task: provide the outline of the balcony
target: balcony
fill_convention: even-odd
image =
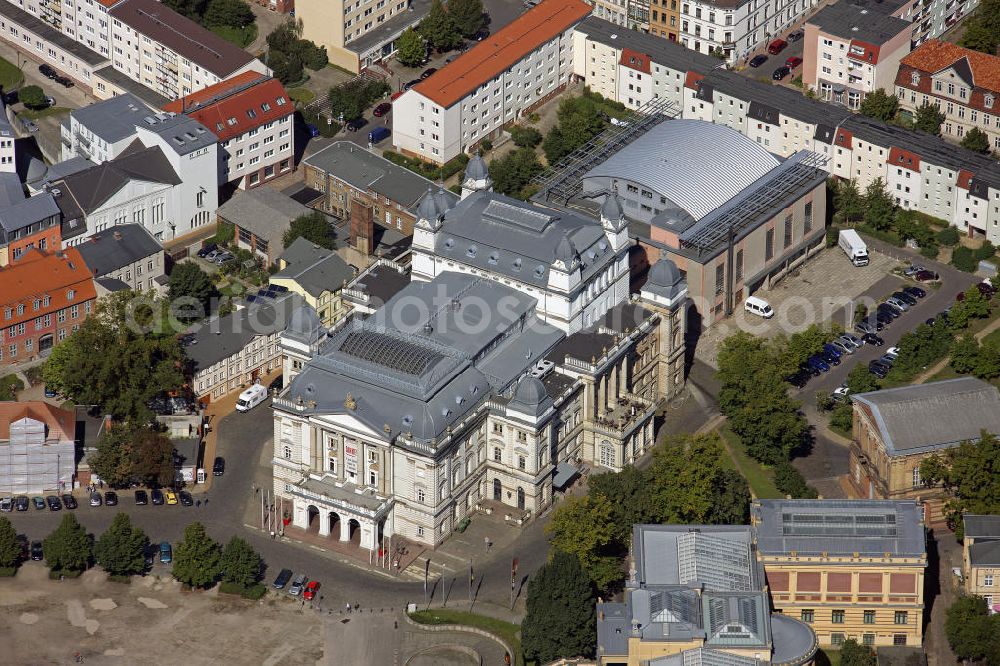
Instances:
[[[594,431],[617,438],[623,438],[628,436],[638,427],[647,421],[654,411],[653,403],[643,398],[631,394],[627,394],[619,398],[611,410],[594,418]]]

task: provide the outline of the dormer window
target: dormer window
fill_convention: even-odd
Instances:
[[[919,85],[920,81],[920,74],[917,72],[913,72],[911,75],[911,81],[912,85],[916,86]]]
[[[984,96],[984,106],[987,108],[992,108],[994,103],[994,96],[988,94]]]

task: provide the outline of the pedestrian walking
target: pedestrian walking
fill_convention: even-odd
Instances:
[[[196,507],[200,508],[201,504],[201,500],[197,500],[196,503]]]
[[[488,536],[485,536],[484,539],[486,551],[487,553],[489,552],[492,545],[492,542]]]
[[[350,613],[352,608],[350,603],[348,603],[345,605],[345,609],[346,613]]]

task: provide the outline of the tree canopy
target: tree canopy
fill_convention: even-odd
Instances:
[[[184,536],[173,551],[173,575],[179,581],[193,587],[207,587],[216,581],[220,571],[220,549],[219,544],[209,537],[203,524],[195,522],[185,527]]]
[[[534,148],[542,142],[543,137],[540,131],[533,127],[529,126],[513,125],[509,130],[512,139],[516,146],[524,148]]]
[[[268,49],[265,60],[280,81],[286,85],[300,81],[304,77],[303,67],[308,67],[313,70],[319,70],[327,65],[328,59],[325,47],[318,46],[313,42],[301,38],[302,30],[301,20],[289,20],[271,32],[266,39]]]
[[[226,545],[222,551],[220,559],[222,581],[242,586],[246,588],[252,586],[261,578],[262,558],[252,547],[248,542],[243,539],[234,536]]]
[[[458,31],[463,37],[473,37],[485,24],[485,14],[482,0],[448,0],[447,11],[451,16]]]
[[[97,563],[111,575],[124,576],[139,574],[145,570],[145,550],[149,543],[148,537],[142,529],[132,524],[128,514],[119,512],[105,532],[97,540],[94,546],[94,553]]]
[[[168,280],[169,296],[172,301],[183,298],[195,301],[200,307],[191,309],[185,308],[178,318],[184,321],[192,321],[203,317],[211,313],[211,299],[219,295],[210,275],[203,270],[199,265],[192,261],[183,261],[174,266]]]
[[[325,215],[317,210],[291,220],[289,229],[283,234],[283,244],[285,248],[289,247],[297,238],[301,237],[321,247],[332,250],[334,246],[333,231]]]
[[[960,595],[946,611],[945,634],[955,657],[960,660],[981,661],[986,664],[1000,664],[1000,615],[990,615],[985,598],[978,596]]]
[[[888,122],[894,119],[898,110],[898,100],[894,95],[888,94],[884,89],[880,88],[867,94],[861,104],[859,110],[864,115],[886,122]]]
[[[960,144],[963,148],[984,154],[990,153],[991,149],[989,138],[987,134],[978,128],[971,128],[963,137]]]
[[[840,662],[841,666],[877,666],[877,661],[875,653],[871,648],[866,645],[859,644],[855,638],[845,640],[841,645],[840,652]]]
[[[345,122],[360,118],[364,113],[366,109],[379,99],[383,98],[389,94],[391,88],[384,81],[361,78],[357,78],[330,89],[329,93],[330,113],[335,120],[339,120],[341,116]]]
[[[489,172],[493,182],[493,187],[495,191],[511,196],[523,198],[525,188],[534,176],[542,172],[543,168],[534,151],[529,148],[519,148],[498,159],[493,160],[489,166]]]
[[[242,28],[254,22],[255,18],[250,5],[244,0],[210,0],[206,8],[203,19],[205,26],[216,27],[228,26]]]
[[[148,421],[152,416],[147,406],[153,396],[179,388],[185,379],[183,373],[184,357],[178,342],[172,332],[145,331],[142,308],[150,304],[136,306],[137,295],[129,291],[122,291],[99,300],[93,314],[82,323],[79,329],[53,349],[43,368],[42,376],[47,387],[69,397],[78,405],[97,405],[117,419],[134,419]]]
[[[914,116],[914,127],[919,130],[936,136],[940,134],[940,127],[946,116],[934,105],[926,102],[916,109]]]
[[[958,45],[995,56],[1000,45],[1000,0],[983,0],[973,14],[967,19],[964,32]]]
[[[96,444],[96,454],[91,457],[89,463],[92,469],[100,478],[113,487],[123,487],[133,483],[141,483],[156,486],[166,486],[173,482],[175,474],[173,459],[174,446],[169,437],[144,424],[132,423],[116,423],[103,431]]]
[[[0,516],[0,569],[13,567],[17,565],[21,557],[21,546],[17,541],[17,537],[15,529],[9,519],[5,516]]]
[[[1000,440],[996,435],[983,431],[978,441],[966,441],[957,446],[925,458],[920,465],[920,476],[924,483],[930,485],[942,484],[948,498],[945,508],[950,523],[960,530],[962,526],[961,513],[984,514],[1000,514]]]
[[[442,0],[433,0],[426,15],[419,25],[418,30],[431,45],[441,53],[458,47],[464,42],[455,18],[445,8]]]
[[[859,190],[856,180],[851,179],[846,181],[841,181],[835,186],[834,197],[834,208],[843,215],[844,220],[848,222],[855,221],[862,218],[864,213],[864,203],[863,196]]]
[[[93,553],[93,538],[77,520],[73,513],[65,513],[60,524],[43,542],[43,551],[46,562],[53,571],[66,571],[81,572],[87,569],[91,561]]]
[[[554,550],[548,563],[539,568],[530,580],[528,585],[526,614],[522,622],[522,645],[525,657],[540,663],[546,663],[560,658],[583,657],[593,657],[596,646],[596,619],[594,590],[576,555],[559,550]]]
[[[882,178],[878,177],[866,188],[863,201],[864,205],[863,219],[866,224],[878,231],[885,231],[890,229],[895,221],[896,205]]]
[[[18,99],[26,107],[32,109],[44,108],[46,105],[46,97],[42,88],[36,85],[28,85],[19,89],[19,94]]]
[[[424,39],[414,28],[410,27],[403,32],[397,42],[397,50],[395,54],[396,60],[405,66],[410,67],[416,67],[423,63],[426,53],[426,44]]]

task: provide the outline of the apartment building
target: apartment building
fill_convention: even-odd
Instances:
[[[869,646],[921,646],[924,615],[924,578],[928,563],[922,505],[914,501],[833,500],[758,500],[751,505],[751,516],[757,555],[765,573],[774,610],[811,626],[820,645],[838,647],[848,638]]]
[[[901,61],[895,81],[895,90],[901,108],[911,114],[925,104],[934,104],[945,117],[941,127],[942,134],[947,140],[960,141],[971,128],[977,128],[988,136],[991,149],[1000,152],[1000,57],[963,48],[951,43],[933,39],[921,45]]]
[[[394,102],[393,123],[393,143],[398,150],[436,164],[442,164],[473,147],[485,138],[495,137],[504,126],[516,121],[536,106],[560,91],[572,76],[572,29],[590,13],[590,6],[580,0],[544,0],[406,92]]]
[[[219,185],[230,183],[241,189],[254,188],[294,169],[294,134],[293,127],[294,107],[280,81],[257,71],[251,70],[168,103],[162,109],[167,112],[184,114],[198,121],[213,132],[219,139]]]
[[[590,17],[576,27],[574,41],[574,74],[600,93],[628,104],[628,97],[619,97],[630,68],[622,64],[625,48],[649,57],[653,93],[674,105],[679,118],[703,120],[729,126],[781,157],[788,157],[804,148],[820,155],[824,170],[840,179],[854,179],[862,188],[881,177],[902,207],[943,219],[967,234],[1000,243],[1000,165],[988,157],[964,150],[942,139],[917,133],[852,113],[842,106],[809,99],[792,89],[763,83],[717,68],[718,60],[691,52],[666,40],[635,32],[627,32],[627,41],[615,25]]]
[[[866,94],[879,89],[891,92],[900,60],[910,52],[912,27],[911,21],[898,17],[911,9],[909,0],[860,0],[848,1],[842,0],[822,9],[807,21],[804,28],[802,77],[804,85],[815,92],[821,99],[845,105],[854,110],[858,109]]]
[[[966,594],[984,597],[990,613],[1000,612],[1000,516],[965,514],[961,517],[963,521],[963,589]]]
[[[369,66],[390,56],[396,49],[396,41],[407,28],[414,26],[424,18],[430,6],[430,0],[333,0],[295,0],[295,15],[303,21],[303,37],[325,47],[331,63],[356,73]]]
[[[96,280],[119,280],[126,288],[136,291],[156,292],[166,290],[167,282],[165,271],[166,258],[163,248],[142,225],[135,224],[124,224],[96,233],[85,242],[75,246]]]
[[[96,296],[93,277],[78,251],[72,247],[62,251],[43,252],[37,249],[30,250],[17,261],[0,269],[0,365],[12,365],[46,357],[54,345],[79,328],[84,319],[92,313]]]
[[[30,197],[26,196],[19,176],[15,173],[0,172],[0,267],[18,259],[31,248],[37,248],[43,250],[61,249],[61,235],[59,210],[51,194],[43,192]]]
[[[771,0],[764,2],[757,0],[681,0],[680,21],[680,44],[701,53],[721,55],[731,64],[746,58],[754,51],[761,48],[790,27],[813,8],[819,4],[819,0]]]
[[[61,124],[61,157],[64,162],[79,156],[97,164],[116,158],[137,139],[137,125],[143,124],[143,119],[157,113],[136,96],[130,93],[125,93],[71,111],[66,121]]]
[[[300,295],[318,316],[322,325],[329,329],[353,310],[342,298],[342,290],[356,275],[355,269],[346,263],[336,251],[321,247],[300,236],[278,257],[277,265],[280,269],[269,278],[269,286],[278,286]]]

